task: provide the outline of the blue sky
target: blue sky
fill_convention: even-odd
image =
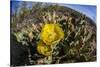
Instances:
[[[82,5],[76,4],[78,5],[74,4],[59,4],[59,5],[71,8],[84,14],[89,17],[94,21],[95,21],[96,24],[96,6],[92,5]],[[11,0],[11,4],[12,6],[11,7],[12,11],[11,9],[12,13],[16,10],[16,6],[21,5],[21,2],[23,1],[17,1],[13,0],[12,2]],[[28,7],[31,7],[31,4],[33,3],[29,2],[27,3],[29,4]]]

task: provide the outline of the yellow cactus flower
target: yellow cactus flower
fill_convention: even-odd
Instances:
[[[40,52],[38,53],[43,55],[46,56],[50,56],[52,52],[52,50],[50,46],[46,45],[45,46],[45,42],[44,44],[43,41],[39,41],[38,45],[37,46],[37,51]]]
[[[54,44],[58,42],[62,39],[64,38],[64,32],[60,26],[59,24],[45,24],[42,30],[40,35],[40,39],[44,41],[43,42],[47,45],[49,45]]]

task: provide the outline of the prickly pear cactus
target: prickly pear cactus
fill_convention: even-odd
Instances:
[[[57,5],[50,5],[46,7],[40,7],[43,5],[41,4],[40,3],[36,9],[36,4],[33,6],[34,10],[32,9],[28,10],[27,15],[25,14],[24,18],[20,12],[19,13],[18,17],[13,17],[12,15],[12,18],[20,20],[18,21],[13,20],[12,23],[14,22],[15,23],[16,21],[16,25],[15,28],[11,27],[12,34],[16,37],[17,43],[21,43],[17,45],[23,45],[23,49],[25,46],[27,49],[28,54],[27,55],[28,60],[27,62],[29,63],[25,63],[26,65],[41,64],[48,64],[65,63],[81,62],[96,61],[96,25],[92,23],[93,21],[89,18],[82,14],[69,8]],[[20,18],[21,16],[23,19],[23,20]],[[27,8],[26,8],[24,9],[29,9]],[[13,43],[12,43],[10,44],[15,44]],[[19,63],[24,63],[22,62],[21,62]],[[21,21],[20,23],[18,22]],[[21,11],[23,11],[22,9]]]

